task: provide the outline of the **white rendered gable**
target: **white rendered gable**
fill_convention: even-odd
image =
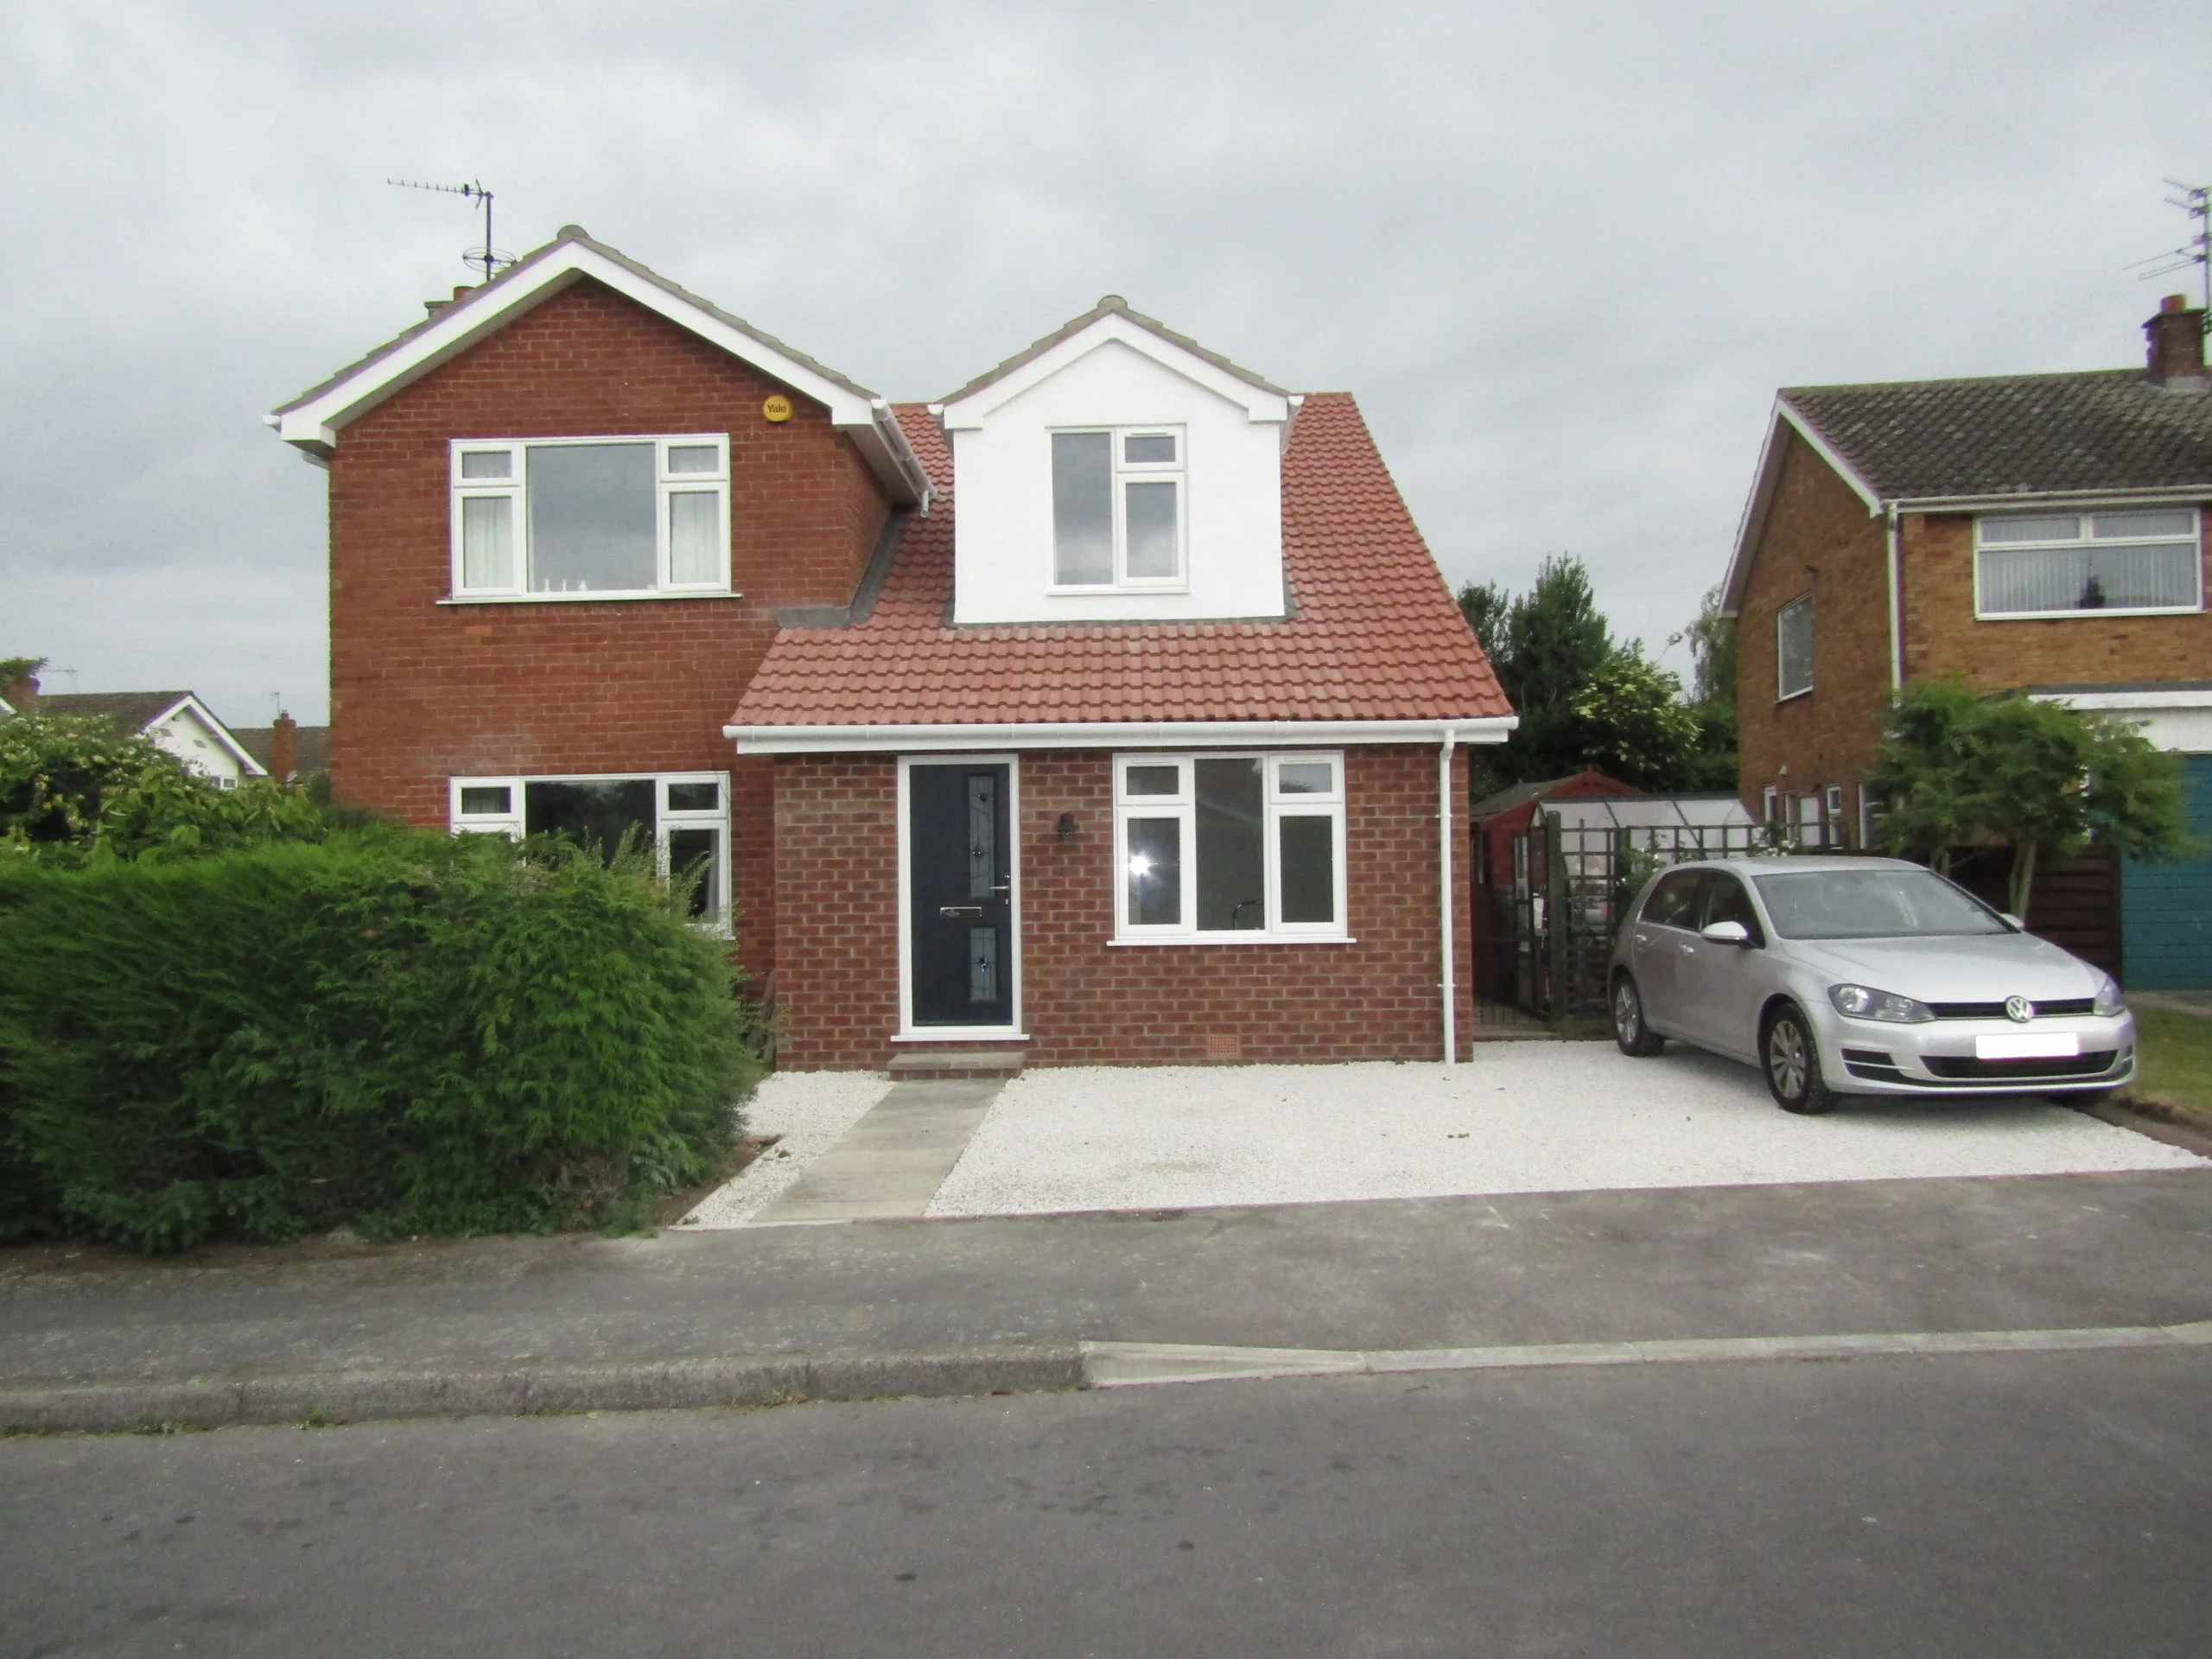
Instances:
[[[1118,311],[1109,311],[1012,370],[950,400],[938,410],[953,451],[957,493],[954,619],[957,624],[1281,618],[1284,613],[1280,461],[1294,398],[1211,362]],[[1052,434],[1139,428],[1174,431],[1181,446],[1183,566],[1179,581],[1141,589],[1075,591],[1055,588]]]

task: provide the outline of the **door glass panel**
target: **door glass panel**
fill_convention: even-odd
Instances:
[[[1128,543],[1128,575],[1132,579],[1169,579],[1178,575],[1176,484],[1171,481],[1148,481],[1126,484],[1125,524]]]
[[[1267,925],[1264,895],[1264,826],[1262,760],[1255,759],[1202,759],[1195,761],[1197,887],[1197,925],[1200,931],[1262,931]]]
[[[997,849],[995,777],[987,774],[967,779],[968,828],[968,893],[970,897],[988,897],[996,887]]]
[[[713,828],[674,828],[668,834],[669,861],[671,880],[682,880],[696,878],[689,897],[689,913],[696,918],[710,918],[719,911],[720,874],[716,855],[719,832]]]
[[[1328,924],[1334,921],[1333,820],[1328,817],[1283,817],[1279,823],[1282,918],[1285,923]]]
[[[969,1000],[971,1003],[991,1004],[1000,1001],[998,981],[999,930],[990,926],[976,926],[969,929]]]
[[[656,832],[655,785],[652,779],[622,780],[533,781],[524,785],[525,832],[530,835],[558,834],[596,852],[609,861],[632,830],[649,841]]]
[[[1112,477],[1111,435],[1105,433],[1059,433],[1052,435],[1056,584],[1064,585],[1104,585],[1113,582]]]
[[[1133,819],[1128,824],[1128,914],[1132,925],[1174,925],[1182,922],[1180,822],[1174,818]]]
[[[644,442],[531,446],[528,451],[531,589],[537,592],[644,591],[654,588],[657,560],[655,445]]]

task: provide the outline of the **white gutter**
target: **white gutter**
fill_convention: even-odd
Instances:
[[[725,726],[723,732],[742,754],[903,753],[1020,749],[1165,748],[1257,745],[1362,746],[1425,744],[1446,741],[1494,744],[1503,742],[1518,723],[1517,715],[1456,720],[1048,722],[884,725]]]
[[[1449,1070],[1456,1065],[1456,1001],[1454,930],[1455,912],[1452,792],[1452,755],[1459,734],[1454,727],[1446,726],[1439,757],[1439,798],[1442,1021],[1444,1065]]]

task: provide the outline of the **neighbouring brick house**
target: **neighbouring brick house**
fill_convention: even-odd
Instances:
[[[420,824],[604,836],[643,825],[670,864],[707,868],[695,904],[772,993],[785,1065],[871,1068],[928,1044],[1022,1048],[1036,1064],[1414,1058],[1465,1052],[1472,1014],[1465,884],[1454,871],[1468,743],[1503,741],[1514,720],[1348,396],[1292,396],[1109,300],[938,404],[893,406],[569,227],[557,239],[270,416],[282,435],[330,469],[333,796]]]
[[[1782,390],[1724,588],[1724,612],[1740,624],[1741,791],[1748,807],[1828,845],[1865,846],[1878,805],[1862,788],[1893,690],[1908,681],[1955,675],[1981,690],[2019,690],[2140,721],[2157,743],[2187,754],[2196,832],[2212,831],[2212,616],[2205,609],[2206,503],[2212,500],[2212,409],[2204,358],[2204,314],[2174,296],[2146,324],[2146,368]],[[2212,861],[2120,868],[2103,854],[2037,874],[2036,924],[2142,988],[2212,985]]]

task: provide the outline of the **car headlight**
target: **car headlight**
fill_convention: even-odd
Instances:
[[[2102,976],[2101,983],[2093,1002],[2093,1013],[2101,1017],[2114,1017],[2126,1011],[2121,988],[2108,976]]]
[[[1934,1010],[1918,1001],[1860,984],[1845,983],[1832,986],[1827,992],[1832,1003],[1840,1013],[1853,1018],[1897,1023],[1922,1023],[1935,1020]]]

